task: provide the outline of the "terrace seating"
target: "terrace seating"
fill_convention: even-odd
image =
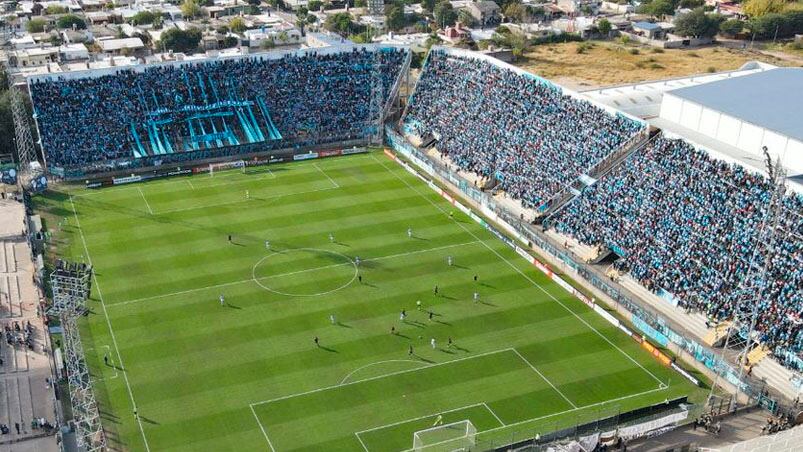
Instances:
[[[559,193],[621,146],[642,128],[643,124],[620,115],[613,115],[587,102],[565,94],[560,88],[532,75],[527,75],[485,60],[451,54],[442,50],[432,50],[403,120],[406,131],[419,137],[434,136],[438,138],[437,149],[463,170],[498,179],[503,190],[526,207],[538,207]]]
[[[135,158],[157,157],[165,162],[241,153],[247,145],[259,144],[259,150],[293,146],[304,146],[366,137],[373,125],[370,110],[373,67],[378,66],[385,97],[399,75],[406,53],[402,49],[382,48],[377,50],[357,50],[323,54],[312,52],[288,54],[279,59],[252,58],[215,60],[195,63],[154,65],[139,71],[127,69],[106,75],[64,79],[60,77],[31,83],[31,93],[45,151],[51,166],[74,167],[99,165],[127,158],[136,167]]]
[[[618,168],[589,188],[549,219],[550,226],[587,244],[603,244],[622,256],[615,264],[621,271],[627,271],[642,284],[654,292],[667,291],[677,298],[681,306],[701,311],[718,319],[731,319],[742,304],[737,299],[741,285],[748,276],[755,281],[761,276],[749,271],[758,238],[757,234],[771,196],[769,182],[763,175],[748,172],[742,167],[717,160],[681,140],[672,140],[660,137],[633,155]],[[761,341],[774,351],[791,350],[799,354],[803,348],[803,323],[800,318],[803,307],[803,196],[789,193],[783,200],[783,208],[767,277],[768,283],[763,297],[759,300],[757,329]],[[752,309],[751,305],[742,305],[744,309]]]

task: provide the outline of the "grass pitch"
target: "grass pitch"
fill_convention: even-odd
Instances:
[[[92,262],[97,275],[82,332],[111,448],[126,450],[181,451],[222,450],[392,451],[412,448],[413,432],[431,427],[440,414],[444,424],[469,419],[478,428],[478,441],[485,445],[544,432],[698,391],[643,352],[634,342],[546,278],[489,233],[450,206],[428,187],[384,156],[372,154],[216,173],[99,190],[52,191],[37,202],[51,226],[60,256]]]

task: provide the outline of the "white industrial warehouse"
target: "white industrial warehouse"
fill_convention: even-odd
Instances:
[[[766,146],[772,155],[779,156],[790,175],[803,173],[803,68],[776,68],[746,75],[673,90],[664,93],[659,114],[660,118],[758,157],[762,154],[761,148]]]

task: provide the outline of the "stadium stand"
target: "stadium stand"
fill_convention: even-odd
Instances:
[[[408,51],[391,47],[346,47],[327,51],[304,51],[285,53],[280,57],[262,56],[170,63],[102,72],[93,71],[31,79],[30,89],[43,146],[50,167],[93,169],[125,168],[230,155],[290,147],[301,147],[368,137],[375,126],[370,113],[374,67],[378,66],[385,103],[399,76]]]
[[[643,123],[620,114],[612,114],[588,102],[568,94],[548,81],[493,61],[441,49],[430,53],[403,120],[405,133],[422,137],[434,136],[437,140],[436,148],[461,169],[499,180],[502,189],[511,197],[520,200],[525,207],[540,207],[614,152],[643,128]]]
[[[742,167],[717,160],[683,140],[671,140],[659,135],[607,176],[587,188],[569,204],[548,219],[548,225],[587,244],[602,244],[621,257],[614,264],[621,271],[628,272],[648,289],[660,294],[670,294],[682,307],[703,312],[718,319],[730,319],[738,307],[736,300],[740,284],[747,275],[759,227],[770,197],[769,181],[762,175],[749,172]],[[800,315],[803,303],[803,197],[797,194],[788,194],[784,200],[784,207],[778,230],[779,237],[767,278],[769,282],[765,296],[758,300],[760,316],[756,327],[761,339],[780,360],[791,366],[795,360],[782,359],[789,354],[800,356],[803,340]]]

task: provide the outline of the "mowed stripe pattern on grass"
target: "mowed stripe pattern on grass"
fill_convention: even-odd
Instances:
[[[161,181],[105,191],[72,194],[145,431],[152,450],[265,450],[267,446],[250,404],[340,384],[347,375],[352,382],[406,369],[396,361],[408,359],[408,345],[413,345],[421,370],[367,386],[347,384],[348,391],[321,391],[314,397],[256,406],[255,411],[277,450],[363,450],[355,432],[476,403],[485,403],[507,424],[572,408],[556,390],[580,407],[656,388],[655,380],[499,258],[498,252],[663,380],[667,372],[560,288],[551,284],[496,239],[456,211],[455,222],[431,204],[447,204],[399,167],[385,167],[369,155],[270,167],[274,176],[227,172],[223,178],[205,176]],[[105,319],[97,308],[83,329],[98,382],[99,396],[112,442],[131,450],[143,450],[126,388],[114,369],[103,367],[104,346],[111,344]],[[268,239],[274,251],[316,249],[296,262],[261,269],[260,282],[288,293],[316,293],[348,282],[340,255],[359,259],[363,281],[318,297],[293,297],[267,291],[250,279],[256,263],[272,253],[264,248]],[[84,254],[77,228],[71,221],[61,247],[77,259]],[[53,192],[43,206],[60,216],[73,213],[65,197]],[[556,387],[555,390],[514,353],[497,351],[514,348]],[[654,394],[627,401],[634,406],[666,395]],[[489,353],[483,357],[441,366],[427,366]],[[392,444],[412,432],[394,429]],[[406,323],[398,320],[402,308],[409,313]],[[319,336],[322,348],[313,347],[312,337]],[[428,344],[432,337],[440,344],[434,351]],[[275,276],[283,266],[292,275]],[[474,291],[481,295],[478,304],[471,301]],[[445,348],[449,336],[458,347]],[[226,308],[216,300],[225,293]],[[423,311],[416,311],[416,300],[422,301]],[[407,184],[421,185],[421,191],[413,190]]]

